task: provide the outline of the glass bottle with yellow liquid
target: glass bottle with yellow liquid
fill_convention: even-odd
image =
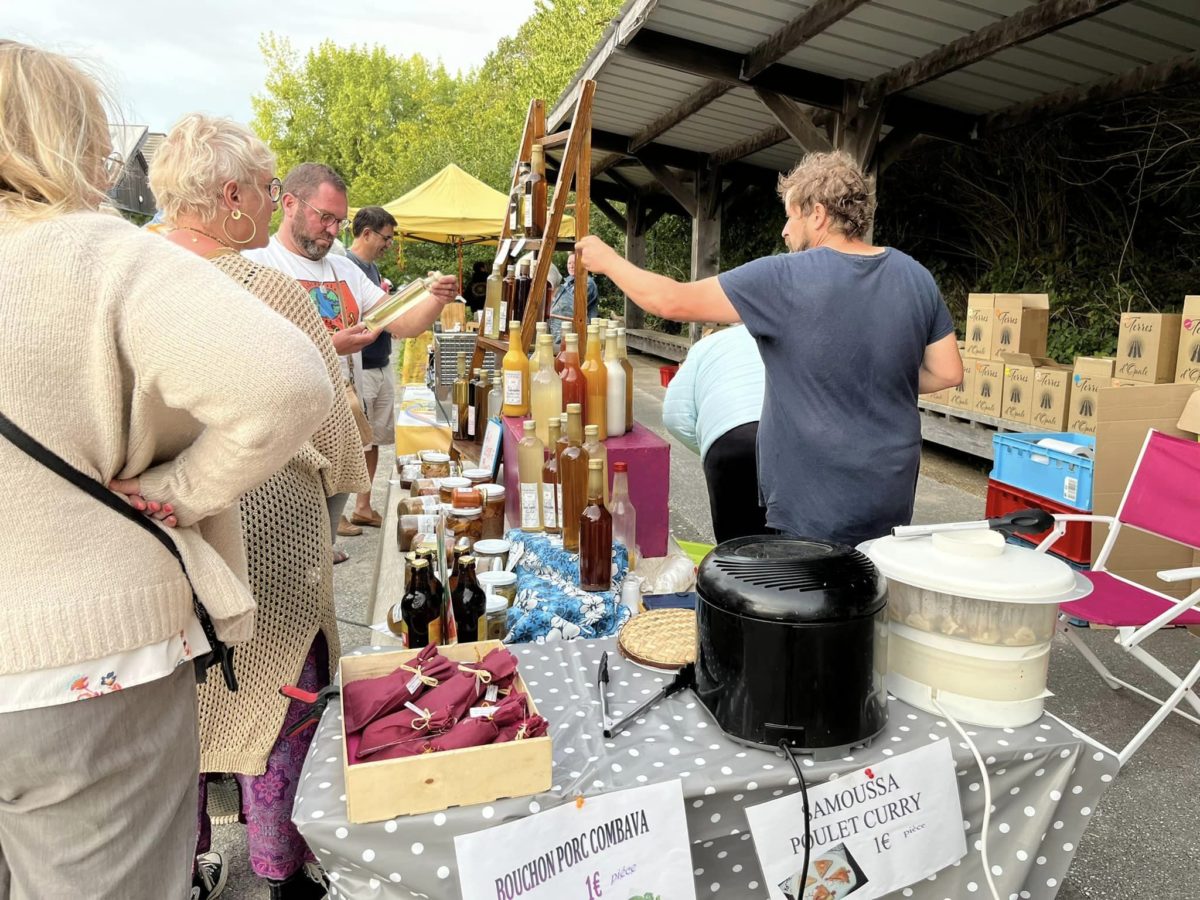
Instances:
[[[612,574],[612,517],[605,505],[603,498],[603,484],[606,480],[602,462],[593,459],[588,461],[588,484],[586,505],[580,516],[579,585],[585,591],[606,591],[611,588]]]
[[[550,419],[556,418],[561,414],[563,401],[562,381],[554,370],[553,338],[548,334],[540,334],[538,339],[536,372],[531,376],[531,415],[535,423],[535,429],[538,437],[545,443],[549,442],[548,427]]]
[[[607,373],[602,357],[599,330],[599,326],[593,325],[588,328],[587,351],[586,356],[581,368],[586,384],[585,392],[586,398],[583,411],[585,425],[597,425],[599,432],[599,440],[607,439]]]
[[[633,398],[634,378],[633,367],[628,357],[627,344],[627,335],[625,327],[617,327],[617,343],[618,357],[625,374],[625,433],[632,431],[634,423],[633,416]]]
[[[452,417],[451,422],[454,432],[454,437],[461,440],[468,438],[469,410],[469,383],[467,377],[467,370],[466,355],[463,351],[457,354],[457,377],[452,387]]]
[[[509,347],[502,360],[503,390],[502,415],[522,417],[529,415],[529,362],[522,350],[521,343],[521,322],[513,319],[509,328]]]
[[[545,460],[542,470],[542,512],[545,531],[552,534],[561,534],[561,518],[562,494],[558,471],[557,445],[561,429],[559,416],[553,416],[548,423],[548,440],[546,446]]]
[[[544,461],[544,444],[536,437],[533,420],[525,420],[523,424],[523,436],[518,445],[517,451],[518,459],[520,527],[523,532],[535,532],[543,530],[542,517],[542,469]]]
[[[607,479],[608,468],[607,459],[607,450],[604,444],[599,439],[597,426],[587,424],[584,428],[584,437],[583,448],[589,459],[589,463],[594,460],[600,460],[603,464],[603,471],[605,475],[604,484],[603,498],[607,506],[609,498]]]
[[[586,502],[588,456],[582,446],[582,411],[579,404],[571,403],[567,407],[568,425],[568,443],[559,460],[559,472],[563,493],[562,511],[563,545],[566,550],[573,552],[579,550],[580,518]]]

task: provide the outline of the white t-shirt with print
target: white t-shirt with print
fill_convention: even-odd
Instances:
[[[346,257],[331,253],[321,260],[315,261],[284,248],[277,236],[273,236],[266,248],[243,251],[243,255],[252,261],[278,270],[296,279],[309,295],[331,334],[358,324],[366,313],[388,295],[371,281],[354,262]],[[352,378],[356,386],[362,382],[361,352],[341,357],[343,376]]]

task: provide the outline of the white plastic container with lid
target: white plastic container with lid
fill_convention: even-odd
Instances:
[[[505,571],[489,571],[478,573],[477,579],[487,595],[502,596],[510,608],[515,601],[517,589],[517,577],[514,573]]]
[[[897,698],[935,714],[941,713],[935,701],[951,715],[967,723],[989,727],[1018,727],[1035,721],[1042,715],[1050,646],[1060,603],[1079,599],[1091,592],[1090,582],[1061,561],[1035,551],[1006,544],[1002,534],[986,530],[944,532],[915,538],[884,537],[859,546],[889,581],[889,632],[887,687]]]

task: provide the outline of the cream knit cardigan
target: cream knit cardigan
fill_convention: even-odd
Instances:
[[[14,222],[0,210],[0,309],[6,328],[0,356],[0,411],[80,470],[105,484],[113,477],[140,477],[145,497],[174,505],[180,526],[172,530],[198,594],[223,640],[240,643],[252,635],[254,603],[246,586],[246,564],[237,499],[277,471],[318,428],[331,408],[333,393],[321,354],[306,335],[201,258],[109,215],[83,211],[44,221]],[[191,592],[176,560],[151,537],[0,438],[0,675],[74,663],[159,642],[182,629],[191,611]]]

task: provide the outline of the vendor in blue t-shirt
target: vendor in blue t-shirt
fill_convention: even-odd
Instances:
[[[766,388],[757,441],[760,496],[768,527],[784,533],[854,544],[883,535],[911,519],[922,442],[916,396],[961,383],[963,370],[951,316],[929,271],[899,250],[872,246],[863,239],[871,228],[874,206],[870,182],[846,153],[811,153],[778,184],[788,218],[782,234],[790,253],[762,258],[711,278],[684,284],[636,267],[592,235],[576,244],[586,270],[609,276],[628,297],[648,312],[676,321],[744,322],[758,346],[766,372]]]

